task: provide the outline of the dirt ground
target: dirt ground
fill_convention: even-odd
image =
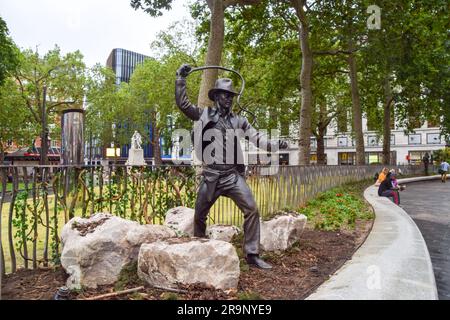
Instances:
[[[178,292],[170,292],[145,286],[143,290],[133,293],[104,298],[105,299],[127,299],[131,300],[178,299],[200,300],[217,299],[223,300],[246,299],[304,299],[311,293],[353,255],[354,251],[361,245],[371,228],[373,220],[369,221],[358,221],[354,231],[334,232],[305,229],[300,241],[289,250],[280,254],[270,253],[263,254],[264,259],[273,265],[273,270],[264,270],[249,268],[242,260],[241,267],[241,275],[237,291],[231,291],[225,292],[196,285],[180,287]],[[67,277],[63,269],[59,267],[54,269],[20,270],[15,273],[2,278],[2,299],[25,299],[29,300],[44,299],[53,299],[55,293],[59,287],[63,286]],[[112,285],[70,293],[70,299],[84,299],[125,289],[133,288],[144,285],[132,270],[120,287]]]

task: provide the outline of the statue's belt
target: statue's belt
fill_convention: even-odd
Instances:
[[[213,196],[216,190],[217,184],[218,182],[221,189],[225,190],[229,189],[234,186],[237,180],[239,175],[239,171],[236,167],[232,167],[228,169],[222,170],[217,170],[210,167],[204,167],[202,173],[203,177],[208,189],[207,198],[208,201],[212,201]]]

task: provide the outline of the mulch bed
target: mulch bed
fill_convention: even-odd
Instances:
[[[279,254],[269,253],[263,254],[264,259],[273,265],[273,270],[261,270],[254,268],[249,268],[243,263],[238,290],[225,292],[197,285],[179,287],[183,292],[174,293],[148,287],[138,293],[116,296],[105,299],[146,299],[150,300],[159,299],[179,299],[200,300],[217,299],[221,300],[236,299],[304,299],[310,294],[346,261],[351,258],[355,250],[363,242],[371,227],[373,221],[358,221],[354,231],[333,232],[305,229],[300,242],[289,250]],[[53,269],[19,270],[15,274],[6,275],[2,280],[2,299],[53,299],[54,295],[58,288],[64,285],[67,277],[61,267]],[[81,292],[74,292],[70,293],[70,299],[82,299],[108,293],[114,292],[114,286],[103,286],[96,289],[88,289]],[[143,285],[139,281],[131,281],[123,289],[127,289]]]

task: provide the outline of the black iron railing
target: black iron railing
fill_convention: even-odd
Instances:
[[[1,188],[0,208],[1,272],[15,272],[18,267],[36,268],[40,265],[46,266],[59,263],[60,243],[60,231],[63,225],[76,216],[86,217],[98,212],[109,212],[120,217],[137,221],[142,224],[163,224],[166,212],[171,208],[179,206],[194,207],[199,179],[199,168],[188,166],[167,166],[127,167],[123,165],[93,166],[0,166]],[[247,181],[254,195],[262,217],[281,210],[295,210],[319,193],[335,186],[372,177],[381,170],[381,166],[248,166],[247,171]],[[242,225],[243,215],[230,199],[221,197],[210,210],[209,223]],[[405,175],[423,173],[423,168],[419,166],[396,166]]]

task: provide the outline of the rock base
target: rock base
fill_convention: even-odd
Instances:
[[[157,225],[144,225],[105,213],[98,213],[87,219],[79,217],[71,219],[63,228],[61,236],[63,247],[61,257],[61,265],[69,275],[66,285],[72,289],[79,289],[83,287],[95,288],[99,285],[106,285],[115,283],[123,267],[129,263],[137,260],[141,244],[176,236],[175,232],[168,227]]]
[[[189,284],[200,283],[206,286],[224,290],[236,289],[238,284],[240,274],[239,259],[235,249],[231,244],[223,241],[203,239],[191,239],[181,238],[179,239],[170,239],[142,245],[139,253],[138,262],[138,276],[152,286],[159,286],[176,288],[178,284]]]

